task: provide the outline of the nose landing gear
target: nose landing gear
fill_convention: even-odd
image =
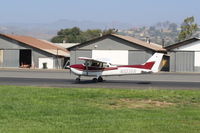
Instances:
[[[78,76],[75,80],[76,83],[80,83],[80,76]]]

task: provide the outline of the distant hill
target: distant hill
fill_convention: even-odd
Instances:
[[[49,40],[57,34],[57,33],[60,29],[71,28],[75,26],[80,28],[81,30],[94,29],[99,29],[103,30],[107,29],[112,28],[118,29],[118,33],[124,35],[132,36],[139,39],[144,41],[148,38],[151,42],[166,46],[175,43],[177,40],[178,34],[180,31],[180,24],[173,23],[168,21],[160,22],[154,25],[150,26],[134,26],[131,24],[116,22],[112,22],[108,23],[104,22],[84,21],[77,21],[67,20],[63,19],[55,22],[49,23],[10,23],[2,24],[0,22],[0,33],[4,33],[21,35],[25,35],[30,36],[41,39]],[[194,36],[195,37],[199,37],[200,33],[199,29]]]
[[[147,39],[154,43],[159,44],[165,46],[171,45],[177,42],[178,42],[178,35],[181,30],[180,26],[182,25],[174,23],[173,22],[165,21],[164,22],[160,22],[154,25],[150,26],[135,27],[135,28],[123,30],[119,30],[119,34],[131,36],[137,38],[141,40],[146,41]],[[200,30],[199,30],[191,37],[199,37],[200,35]]]
[[[83,30],[92,29],[107,29],[111,28],[120,29],[129,29],[133,27],[131,24],[122,23],[118,22],[112,22],[108,23],[104,22],[83,21],[77,21],[67,20],[63,19],[52,23],[12,23],[0,24],[0,32],[3,33],[13,34],[24,35],[32,36],[37,38],[49,40],[54,36],[56,35],[57,31],[61,30],[59,29],[71,28],[75,26],[78,27]]]

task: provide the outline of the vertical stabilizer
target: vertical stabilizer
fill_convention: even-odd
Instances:
[[[149,63],[150,62],[154,62],[154,64],[151,69],[153,71],[151,72],[156,72],[160,71],[161,67],[161,65],[162,59],[164,54],[162,53],[155,53],[150,59],[149,58],[145,64]]]

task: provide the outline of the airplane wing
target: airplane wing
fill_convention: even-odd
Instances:
[[[79,60],[82,60],[96,62],[106,63],[108,62],[96,59],[85,57],[78,57]]]

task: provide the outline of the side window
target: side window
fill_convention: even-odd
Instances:
[[[99,67],[102,68],[103,67],[103,63],[99,63]]]
[[[110,66],[106,63],[103,63],[103,67],[106,68]]]
[[[100,62],[92,62],[92,65],[90,66],[97,67],[101,67],[102,66]]]

